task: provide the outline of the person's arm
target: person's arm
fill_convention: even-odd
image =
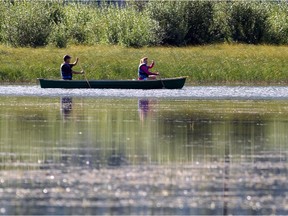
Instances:
[[[79,72],[75,71],[72,71],[73,74],[84,74],[84,71]]]
[[[70,64],[71,68],[75,66],[75,64],[76,66],[79,60],[79,58],[77,57],[75,62],[72,64]],[[83,69],[81,72],[73,71],[72,69],[72,74],[84,74],[84,73]]]
[[[149,69],[153,68],[155,63],[153,60],[152,61],[151,65],[148,66]]]
[[[143,65],[142,67],[141,65],[141,70],[143,71],[148,75],[159,75],[159,73],[155,73],[151,72]]]
[[[75,62],[70,65],[76,66],[79,60],[79,58],[77,57]]]

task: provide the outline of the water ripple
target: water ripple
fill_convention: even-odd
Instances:
[[[128,90],[120,89],[42,89],[38,86],[29,86],[21,85],[17,86],[13,85],[0,86],[0,96],[30,96],[57,97],[61,96],[86,97],[90,97],[126,98],[142,97],[165,98],[172,98],[195,99],[245,99],[243,100],[251,99],[255,100],[270,99],[288,99],[288,87],[280,86],[267,86],[263,87],[259,86],[258,87],[246,86],[192,86],[186,87],[180,90],[169,90],[165,89],[159,90],[138,90],[126,89]]]

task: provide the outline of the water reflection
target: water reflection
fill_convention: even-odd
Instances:
[[[229,207],[229,203],[228,205],[229,199],[229,186],[230,164],[230,146],[228,142],[225,146],[225,150],[224,171],[224,175],[223,184],[224,182],[223,190],[224,195],[223,202],[223,215],[229,215],[228,209]]]
[[[115,166],[128,165],[127,159],[126,159],[124,155],[118,153],[113,150],[111,154],[108,158],[107,162],[108,166]]]
[[[143,121],[149,117],[149,116],[152,117],[154,108],[156,106],[157,102],[157,101],[153,99],[143,98],[142,99],[138,99],[138,110],[140,121]]]
[[[139,99],[138,102],[138,109],[140,120],[142,121],[146,118],[147,118],[150,108],[149,105],[149,99]]]
[[[253,109],[250,103],[245,104],[240,102],[213,102],[209,101],[200,103],[196,101],[157,101],[149,99],[129,100],[77,99],[61,98],[61,115],[58,117],[59,103],[55,100],[50,98],[38,100],[24,99],[17,99],[13,105],[8,99],[6,105],[1,105],[1,140],[3,148],[13,146],[12,152],[17,161],[17,148],[21,152],[23,146],[30,146],[30,150],[34,149],[35,161],[38,161],[38,154],[42,148],[47,148],[44,155],[45,159],[55,161],[58,150],[64,161],[73,156],[73,162],[80,155],[89,154],[92,159],[106,161],[108,160],[108,155],[120,155],[128,160],[130,164],[148,162],[160,163],[202,161],[211,162],[220,160],[225,161],[226,150],[229,146],[229,156],[233,155],[230,161],[235,162],[243,160],[250,161],[259,161],[260,159],[254,156],[264,151],[270,151],[281,148],[285,153],[286,145],[285,141],[288,137],[286,132],[287,126],[284,119],[288,119],[287,102],[277,102],[276,105],[271,106],[270,102],[253,102]],[[62,118],[68,118],[72,120],[63,124]],[[5,128],[15,128],[8,132]],[[22,145],[14,145],[21,140]],[[265,106],[266,111],[262,112]],[[145,125],[141,122],[145,120]]]
[[[288,101],[194,101],[137,99],[100,99],[62,98],[59,105],[59,98],[1,98],[0,111],[0,209],[4,207],[6,214],[39,214],[44,212],[48,214],[159,214],[270,214],[287,214],[287,157]]]
[[[63,116],[64,119],[67,119],[70,115],[72,111],[72,106],[73,100],[72,102],[72,97],[62,97],[61,100],[61,112]]]

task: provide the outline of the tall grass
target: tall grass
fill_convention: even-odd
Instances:
[[[68,53],[74,57],[80,57],[81,64],[85,71],[88,79],[133,79],[137,78],[137,68],[140,58],[147,55],[151,61],[153,59],[157,62],[153,70],[161,72],[162,77],[189,76],[188,82],[200,84],[231,84],[235,83],[256,84],[269,84],[288,83],[288,78],[287,74],[288,68],[288,46],[240,45],[230,45],[224,44],[218,45],[187,47],[157,47],[129,48],[118,46],[97,45],[93,46],[69,46],[65,49],[60,49],[50,46],[39,48],[14,48],[7,46],[0,46],[1,63],[0,66],[0,81],[5,82],[34,82],[39,77],[56,79],[60,78],[59,68],[64,54]],[[74,79],[83,79],[82,75],[75,75]],[[74,70],[80,70],[79,65]]]
[[[162,0],[158,1],[140,2],[129,1],[124,5],[102,3],[98,4],[65,3],[53,0],[41,1],[25,1],[0,1],[0,42],[22,47],[29,46],[35,47],[45,45],[50,43],[58,47],[65,47],[69,44],[117,44],[129,47],[138,47],[161,44],[178,46],[217,43],[225,41],[255,44],[288,44],[288,8],[287,3],[271,2],[264,1],[260,2],[234,1],[221,2],[211,1],[170,1]]]

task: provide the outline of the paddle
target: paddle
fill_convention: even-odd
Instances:
[[[79,65],[81,69],[81,71],[83,71],[84,72],[84,76],[87,83],[90,89],[91,87],[91,86],[88,80],[85,72],[84,71],[80,62],[79,61]]]
[[[165,86],[161,76],[159,72],[158,71],[158,75],[162,84],[162,86],[165,90]],[[152,60],[153,62],[155,61],[153,60]]]
[[[161,76],[160,73],[158,75],[162,84],[163,88],[165,89],[166,88],[163,81]]]

